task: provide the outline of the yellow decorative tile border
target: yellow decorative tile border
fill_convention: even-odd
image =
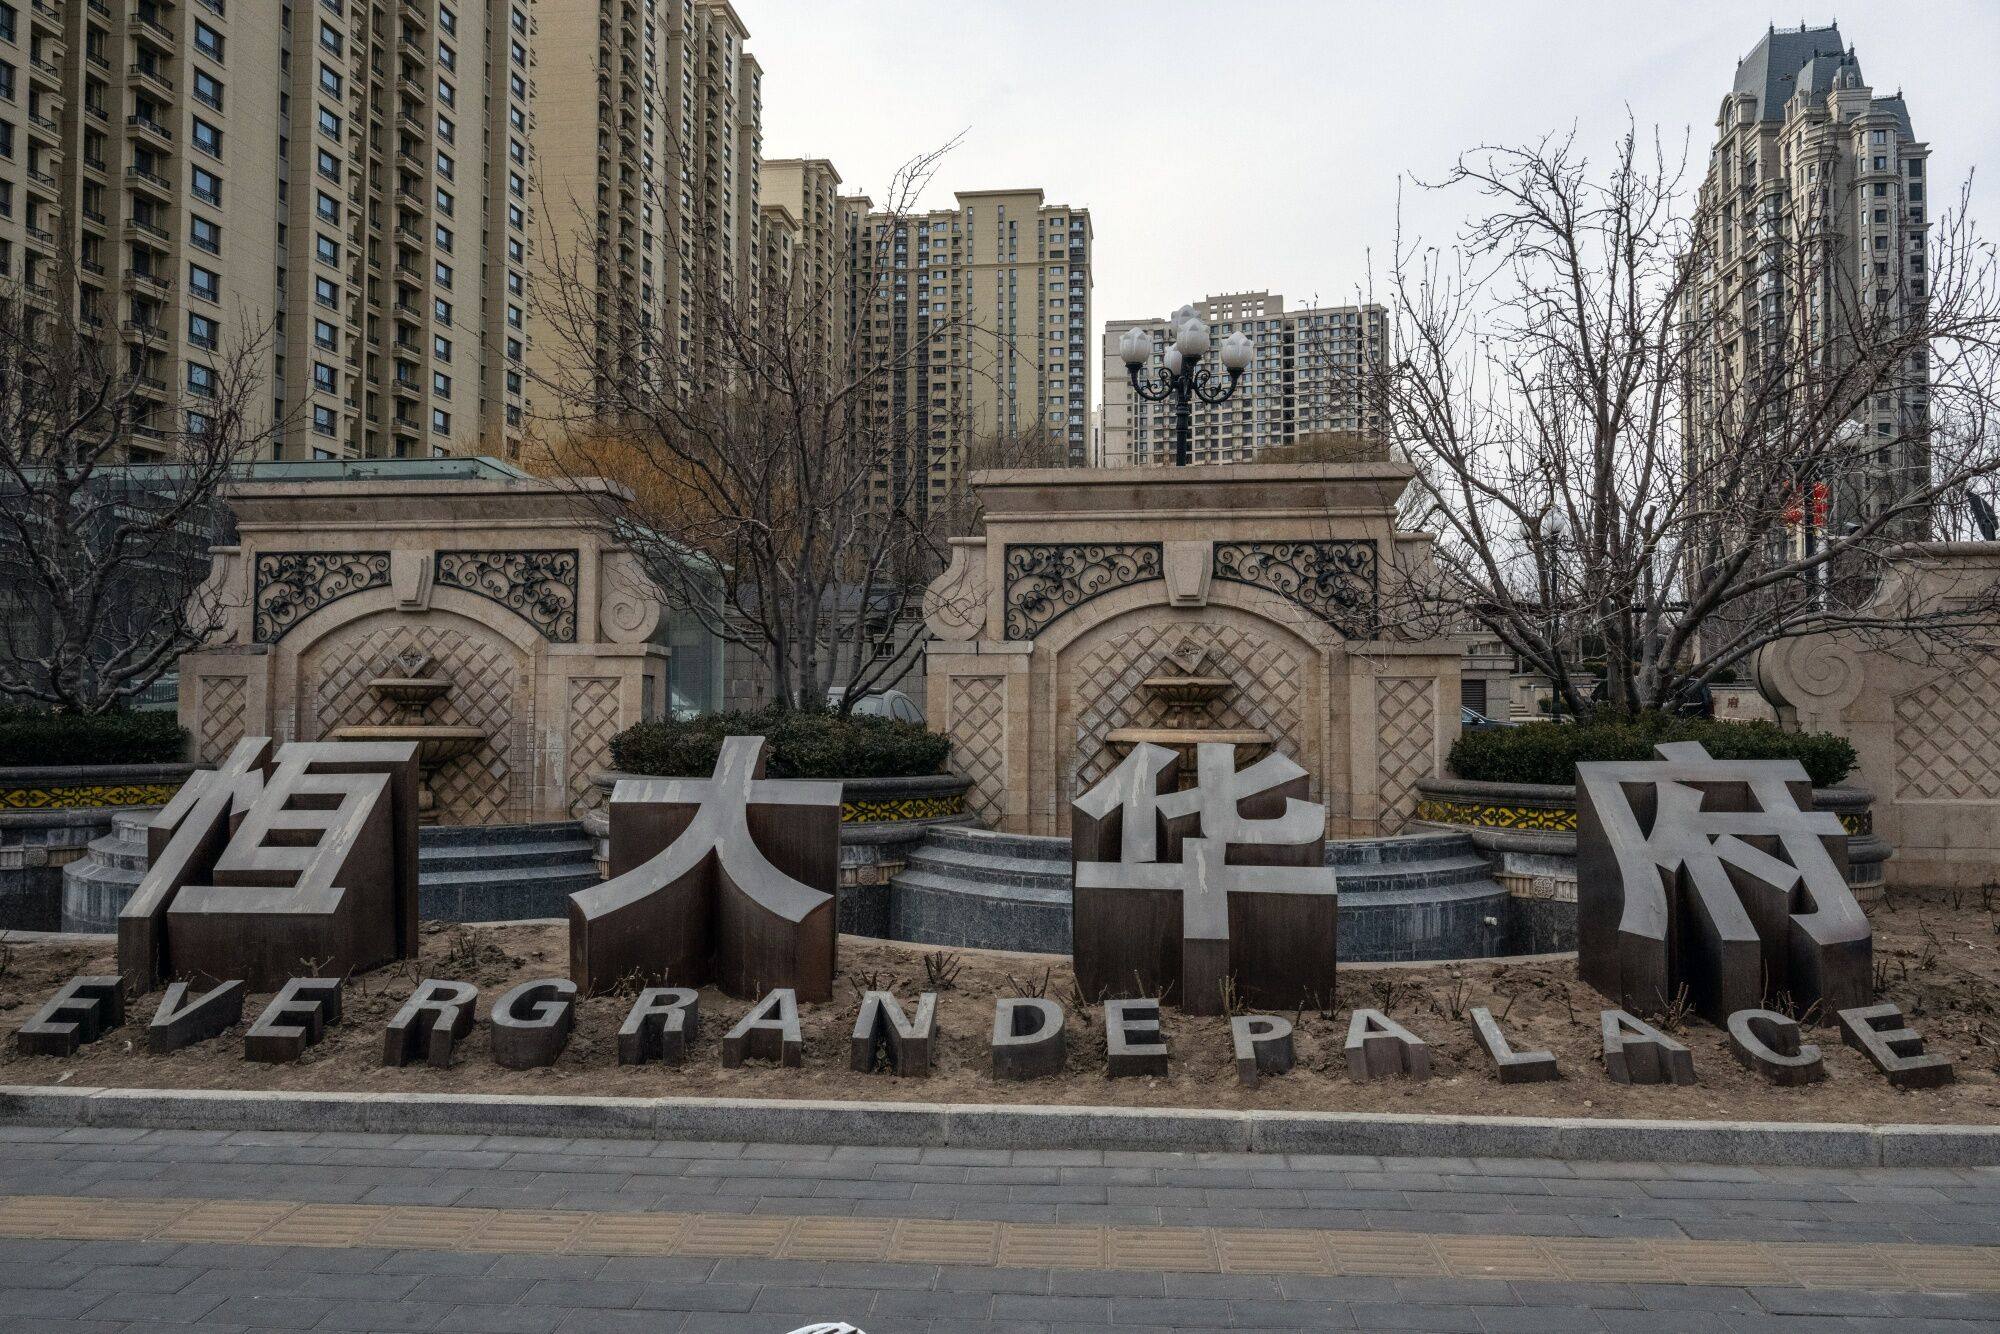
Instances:
[[[477,1252],[816,1260],[929,1265],[1040,1267],[1092,1270],[1527,1280],[1587,1283],[1642,1281],[1707,1286],[1777,1286],[2000,1293],[2000,1248],[1925,1244],[1851,1244],[1434,1234],[1388,1231],[1105,1226],[798,1216],[517,1210],[249,1201],[0,1196],[0,1238],[157,1241],[350,1248],[381,1247]]]
[[[965,793],[864,799],[843,801],[841,820],[845,824],[872,823],[941,818],[965,814],[966,808]]]
[[[1514,829],[1537,832],[1577,832],[1577,811],[1572,807],[1514,806],[1485,802],[1450,800],[1424,795],[1417,803],[1415,818],[1424,821],[1488,828]]]
[[[94,784],[0,789],[0,810],[40,810],[122,808],[166,805],[180,786],[179,782],[169,783]]]

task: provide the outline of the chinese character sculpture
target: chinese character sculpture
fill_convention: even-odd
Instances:
[[[417,743],[289,742],[273,755],[269,738],[239,741],[221,768],[194,773],[148,827],[150,869],[119,915],[118,946],[121,967],[140,995],[176,977],[242,981],[251,993],[274,990],[307,966],[335,977],[414,955],[417,948]]]
[[[1764,1008],[1783,993],[1801,1012],[1817,1004],[1821,1017],[1872,1000],[1872,930],[1847,885],[1845,832],[1836,815],[1811,810],[1808,775],[1796,760],[1714,760],[1698,742],[1659,744],[1659,760],[1578,764],[1578,962],[1583,979],[1629,1011],[1655,1014],[1670,1006],[1684,987],[1698,1014],[1719,1025],[1736,1011]]]
[[[1306,801],[1309,777],[1294,761],[1273,753],[1238,771],[1231,743],[1199,743],[1196,787],[1177,792],[1180,761],[1176,751],[1141,742],[1111,774],[1072,804],[1073,954],[1079,984],[1088,998],[1134,994],[1174,996],[1188,1013],[1220,1014],[1229,996],[1253,1006],[1295,1007],[1331,998],[1336,964],[1337,902],[1334,872],[1324,864],[1325,807]]]
[[[763,778],[765,742],[761,737],[725,738],[712,779],[622,779],[615,788],[609,814],[611,880],[569,896],[571,977],[586,994],[601,993],[630,980],[646,985],[700,986],[711,981],[735,997],[761,996],[775,988],[791,988],[805,1001],[830,1000],[834,973],[841,784]]]

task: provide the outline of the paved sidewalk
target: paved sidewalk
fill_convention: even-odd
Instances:
[[[315,1329],[779,1334],[816,1320],[846,1319],[869,1333],[1220,1329],[1655,1330],[2000,1329],[2000,1170],[1809,1170],[1596,1163],[860,1148],[595,1140],[0,1127],[0,1331]]]

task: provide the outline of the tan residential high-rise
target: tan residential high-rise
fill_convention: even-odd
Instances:
[[[1215,343],[1239,331],[1252,341],[1255,356],[1232,397],[1218,405],[1195,403],[1191,415],[1191,450],[1194,463],[1247,461],[1264,449],[1292,443],[1303,436],[1335,432],[1374,436],[1382,426],[1368,391],[1368,369],[1387,355],[1386,310],[1377,304],[1286,310],[1281,295],[1261,291],[1210,296],[1195,304],[1196,313],[1209,323]],[[1171,462],[1174,454],[1175,404],[1145,400],[1134,394],[1119,349],[1120,338],[1132,327],[1153,332],[1156,357],[1141,371],[1144,383],[1154,383],[1169,333],[1169,320],[1108,320],[1103,334],[1101,420],[1098,465],[1111,467]],[[1218,364],[1213,369],[1223,384],[1227,377]]]
[[[893,369],[867,406],[876,421],[908,442],[883,487],[900,490],[920,468],[925,475],[921,494],[936,499],[954,485],[974,441],[1046,438],[1074,465],[1087,456],[1092,229],[1087,209],[1048,204],[1040,189],[959,192],[955,209],[902,215],[874,210],[862,196],[843,200],[848,235],[853,355]]]
[[[533,81],[533,25],[527,0],[404,0],[389,17],[369,6],[293,5],[288,112],[277,124],[290,151],[284,164],[286,232],[278,254],[286,400],[303,410],[287,454],[392,457],[480,452],[518,457],[525,397],[520,375],[526,299],[527,184],[534,171],[529,119]]]
[[[1839,349],[1926,296],[1927,144],[1917,139],[1902,95],[1877,96],[1864,80],[1856,54],[1831,27],[1769,31],[1737,68],[1734,85],[1722,101],[1710,163],[1701,190],[1702,250],[1711,262],[1688,294],[1687,326],[1695,329],[1687,445],[1699,460],[1740,429],[1749,404],[1771,399],[1756,387],[1762,380],[1827,369],[1825,358],[1854,355]],[[1864,403],[1851,425],[1863,444],[1862,464],[1850,474],[1822,480],[1812,508],[1822,523],[1843,525],[1924,476],[1928,467],[1928,367],[1912,363],[1899,386]]]
[[[0,20],[0,59],[11,42],[22,59],[13,108],[25,112],[0,150],[0,213],[14,213],[25,231],[25,249],[11,257],[0,247],[0,276],[52,301],[74,300],[81,328],[105,341],[108,359],[130,367],[136,392],[156,405],[133,431],[137,458],[179,425],[162,420],[170,405],[197,400],[214,382],[217,356],[270,328],[276,317],[273,259],[282,241],[278,58],[285,37],[275,8],[243,7],[225,19],[221,5],[65,2],[8,4]],[[280,394],[280,349],[267,339],[251,371]]]
[[[647,362],[690,380],[708,373],[718,321],[752,314],[761,262],[758,244],[761,70],[745,49],[749,31],[725,0],[538,0],[538,74],[533,139],[540,171],[531,187],[538,253],[531,259],[532,282],[563,290],[570,311],[595,320],[553,320],[547,299],[531,303],[529,340],[531,416],[557,416],[556,386],[593,367],[610,374],[634,374]],[[578,343],[587,337],[595,342],[585,361]]]
[[[767,279],[759,293],[759,307],[766,312],[779,312],[823,359],[823,372],[830,377],[845,363],[849,291],[846,276],[848,253],[839,187],[842,179],[832,163],[824,159],[772,159],[762,163],[760,238],[767,276],[776,264],[782,267],[783,292],[774,290]]]
[[[1,276],[44,292],[73,259],[82,326],[118,343],[141,391],[193,404],[212,381],[217,357],[259,335],[273,413],[288,426],[278,452],[285,457],[402,457],[518,447],[520,327],[525,322],[526,184],[532,173],[530,0],[404,0],[391,11],[355,3],[226,4],[221,0],[13,0],[0,6],[0,57],[24,56],[27,119],[18,128],[0,111],[0,242],[10,211],[20,219],[19,249],[0,249]],[[143,457],[151,429],[142,425],[132,446]]]

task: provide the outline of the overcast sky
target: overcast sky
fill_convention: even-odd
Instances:
[[[942,166],[927,203],[948,206],[952,190],[1042,186],[1052,203],[1089,207],[1094,223],[1094,320],[1157,316],[1210,292],[1270,289],[1293,305],[1350,299],[1392,240],[1399,178],[1440,175],[1460,149],[1486,141],[1515,144],[1573,124],[1593,150],[1609,146],[1630,112],[1642,126],[1659,125],[1677,148],[1692,134],[1694,163],[1704,163],[1720,98],[1769,21],[1790,27],[1836,19],[1876,92],[1905,91],[1918,135],[1931,143],[1933,193],[1940,203],[1976,165],[1975,211],[1991,237],[2000,227],[2000,3],[1995,0],[1841,0],[1833,10],[1769,11],[1745,0],[1600,3],[1505,0],[1430,4],[1416,0],[735,0],[764,69],[765,156],[827,156],[852,190],[880,194],[898,164],[964,129],[966,141]],[[1428,235],[1449,234],[1470,201],[1412,196],[1406,186],[1404,216]]]

